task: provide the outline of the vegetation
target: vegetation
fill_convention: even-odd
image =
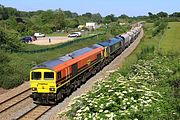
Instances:
[[[156,14],[154,14],[150,12],[148,14],[149,16],[130,17],[124,14],[123,14],[119,16],[118,17],[112,14],[102,17],[101,14],[97,13],[93,14],[91,13],[87,13],[80,15],[76,13],[69,11],[64,11],[60,9],[52,10],[47,10],[45,11],[41,10],[29,12],[24,11],[20,11],[14,8],[8,7],[6,7],[2,5],[0,5],[0,26],[5,30],[12,31],[10,32],[15,32],[19,37],[23,36],[32,35],[36,32],[39,32],[47,34],[51,34],[58,31],[65,31],[65,35],[68,32],[72,31],[74,29],[79,25],[85,24],[87,22],[95,22],[99,24],[108,24],[114,22],[130,23],[141,20],[152,22],[160,18],[165,20],[166,21],[180,21],[179,17],[180,13],[179,12],[175,12],[172,14],[168,15],[168,14],[164,12],[160,12]]]
[[[162,52],[166,52],[167,53],[173,51],[180,53],[179,49],[180,49],[179,45],[180,43],[180,39],[179,32],[180,24],[177,22],[172,22],[174,23],[170,23],[168,26],[168,28],[165,32],[161,41],[160,42],[160,50],[161,48]]]
[[[180,70],[180,55],[177,49],[172,49],[165,54],[158,50],[159,45],[162,51],[167,49],[163,42],[171,42],[161,37],[164,34],[158,34],[152,38],[153,29],[153,24],[145,24],[145,36],[140,44],[136,50],[126,60],[124,64],[123,68],[112,74],[109,79],[98,83],[95,87],[94,90],[76,99],[69,108],[63,113],[60,115],[65,115],[71,119],[122,119],[143,119],[147,120],[162,119],[170,119],[175,120],[179,119],[180,115],[179,111],[180,109],[179,89]],[[175,25],[179,26],[179,23],[169,23],[169,26]],[[164,32],[170,34],[172,34],[169,29]],[[173,44],[167,44],[172,46],[173,48]],[[174,28],[173,30],[179,28]],[[175,37],[175,39],[179,37]]]

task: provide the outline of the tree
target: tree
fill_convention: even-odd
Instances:
[[[54,21],[55,25],[54,23],[55,26],[56,31],[57,30],[61,30],[65,28],[66,24],[65,23],[65,17],[63,12],[60,8],[59,10],[54,11],[57,13],[55,14],[56,16]]]
[[[172,17],[180,17],[180,12],[174,12],[174,13],[168,16]]]
[[[153,16],[153,13],[149,12],[148,13],[149,17]]]
[[[102,23],[102,15],[101,17],[100,13],[96,13],[98,14],[92,14],[92,21],[98,23],[98,24]]]
[[[77,28],[79,24],[79,21],[76,19],[68,19],[64,20],[66,21],[66,26],[72,28]]]
[[[17,37],[18,36],[12,33],[8,33],[0,28],[0,47],[1,49],[10,50],[17,50],[21,48],[21,44]]]
[[[107,15],[104,19],[104,23],[108,23],[117,21],[117,18],[113,15],[115,14],[110,14],[112,15]]]
[[[158,15],[157,16],[161,18],[166,17],[168,17],[168,14],[165,12],[160,12],[156,14]]]
[[[155,19],[159,17],[157,15],[150,12],[148,12],[148,14],[150,19]]]
[[[117,18],[126,19],[128,19],[130,17],[125,14],[122,14],[122,15]]]

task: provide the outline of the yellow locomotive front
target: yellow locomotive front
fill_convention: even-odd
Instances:
[[[32,91],[32,95],[31,96],[35,102],[44,103],[49,103],[54,102],[52,103],[56,102],[56,91],[57,93],[56,84],[56,72],[47,68],[36,68],[38,69],[33,69],[30,73],[30,87]]]

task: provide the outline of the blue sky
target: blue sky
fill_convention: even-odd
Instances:
[[[98,13],[98,11],[101,15],[105,16],[109,14],[114,14],[118,16],[122,14],[126,14],[130,16],[148,15],[146,14],[149,12],[156,13],[162,11],[164,11],[170,13],[176,12],[180,12],[180,0],[0,0],[0,4],[1,4],[5,6],[17,8],[19,10],[31,11],[38,10],[43,10],[52,9],[54,10],[60,8],[63,10],[69,10],[73,12],[77,12],[78,14],[82,14],[88,12],[94,13]]]

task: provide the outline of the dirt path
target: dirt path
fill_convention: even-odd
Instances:
[[[50,45],[60,43],[62,43],[73,40],[73,38],[64,37],[60,36],[54,36],[50,37],[47,37],[37,38],[37,40],[30,43],[30,44],[43,45]],[[50,43],[49,41],[50,38]]]

